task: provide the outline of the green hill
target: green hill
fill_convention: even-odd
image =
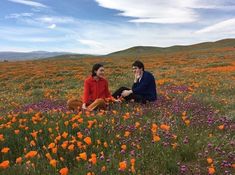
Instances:
[[[205,42],[197,44],[189,45],[183,46],[185,45],[177,45],[169,47],[162,47],[142,46],[137,46],[133,47],[123,50],[115,52],[105,55],[98,55],[80,54],[76,54],[62,55],[54,57],[47,59],[71,59],[90,58],[107,57],[109,58],[124,57],[151,56],[155,55],[164,54],[178,52],[183,52],[200,51],[216,49],[223,48],[235,48],[235,39],[224,39],[219,41],[211,42]]]
[[[138,56],[152,55],[165,53],[182,52],[192,51],[203,50],[214,49],[221,48],[234,47],[235,49],[235,39],[223,39],[225,40],[221,40],[214,42],[207,42],[191,45],[185,46],[181,45],[177,45],[169,47],[156,47],[142,46],[138,46],[116,52],[111,53],[105,56],[112,57],[118,57],[131,56],[135,56],[140,55]]]

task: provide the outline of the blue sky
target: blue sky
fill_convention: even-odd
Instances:
[[[1,0],[0,5],[0,51],[33,51],[37,50],[52,51],[60,51],[80,53],[100,54],[104,54],[140,45],[145,46],[156,46],[163,47],[175,45],[185,45],[208,41],[213,41],[226,38],[235,38],[235,0]]]

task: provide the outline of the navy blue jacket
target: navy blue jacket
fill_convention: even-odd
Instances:
[[[133,84],[132,89],[133,93],[139,95],[141,95],[144,99],[149,101],[153,101],[157,100],[157,96],[156,87],[155,79],[154,77],[150,72],[144,71],[143,75],[140,81],[140,83],[138,79],[137,82]]]

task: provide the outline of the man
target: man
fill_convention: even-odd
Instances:
[[[124,99],[128,101],[133,100],[137,102],[146,103],[146,101],[153,101],[157,100],[157,96],[155,79],[153,75],[149,72],[144,70],[144,64],[140,61],[135,61],[132,65],[132,67],[134,75],[134,83],[131,89],[124,87],[119,88],[113,95],[114,98],[117,98],[122,96]]]

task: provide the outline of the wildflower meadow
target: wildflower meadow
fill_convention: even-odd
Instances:
[[[220,174],[230,175],[235,174],[235,88],[235,48],[221,48],[205,51],[201,50],[156,54],[138,57],[145,65],[145,69],[153,73],[156,79],[158,98],[157,102],[144,104],[122,102],[118,103],[110,101],[107,109],[92,112],[82,111],[68,111],[66,104],[67,99],[82,97],[84,79],[90,75],[91,68],[94,63],[104,63],[105,75],[108,80],[111,93],[121,86],[132,87],[133,77],[131,66],[136,57],[130,56],[83,58],[76,58],[64,57],[31,61],[5,62],[0,62],[0,174],[7,175],[17,174],[22,175],[55,175],[86,175],[147,174],[161,175],[174,174],[195,175]]]

